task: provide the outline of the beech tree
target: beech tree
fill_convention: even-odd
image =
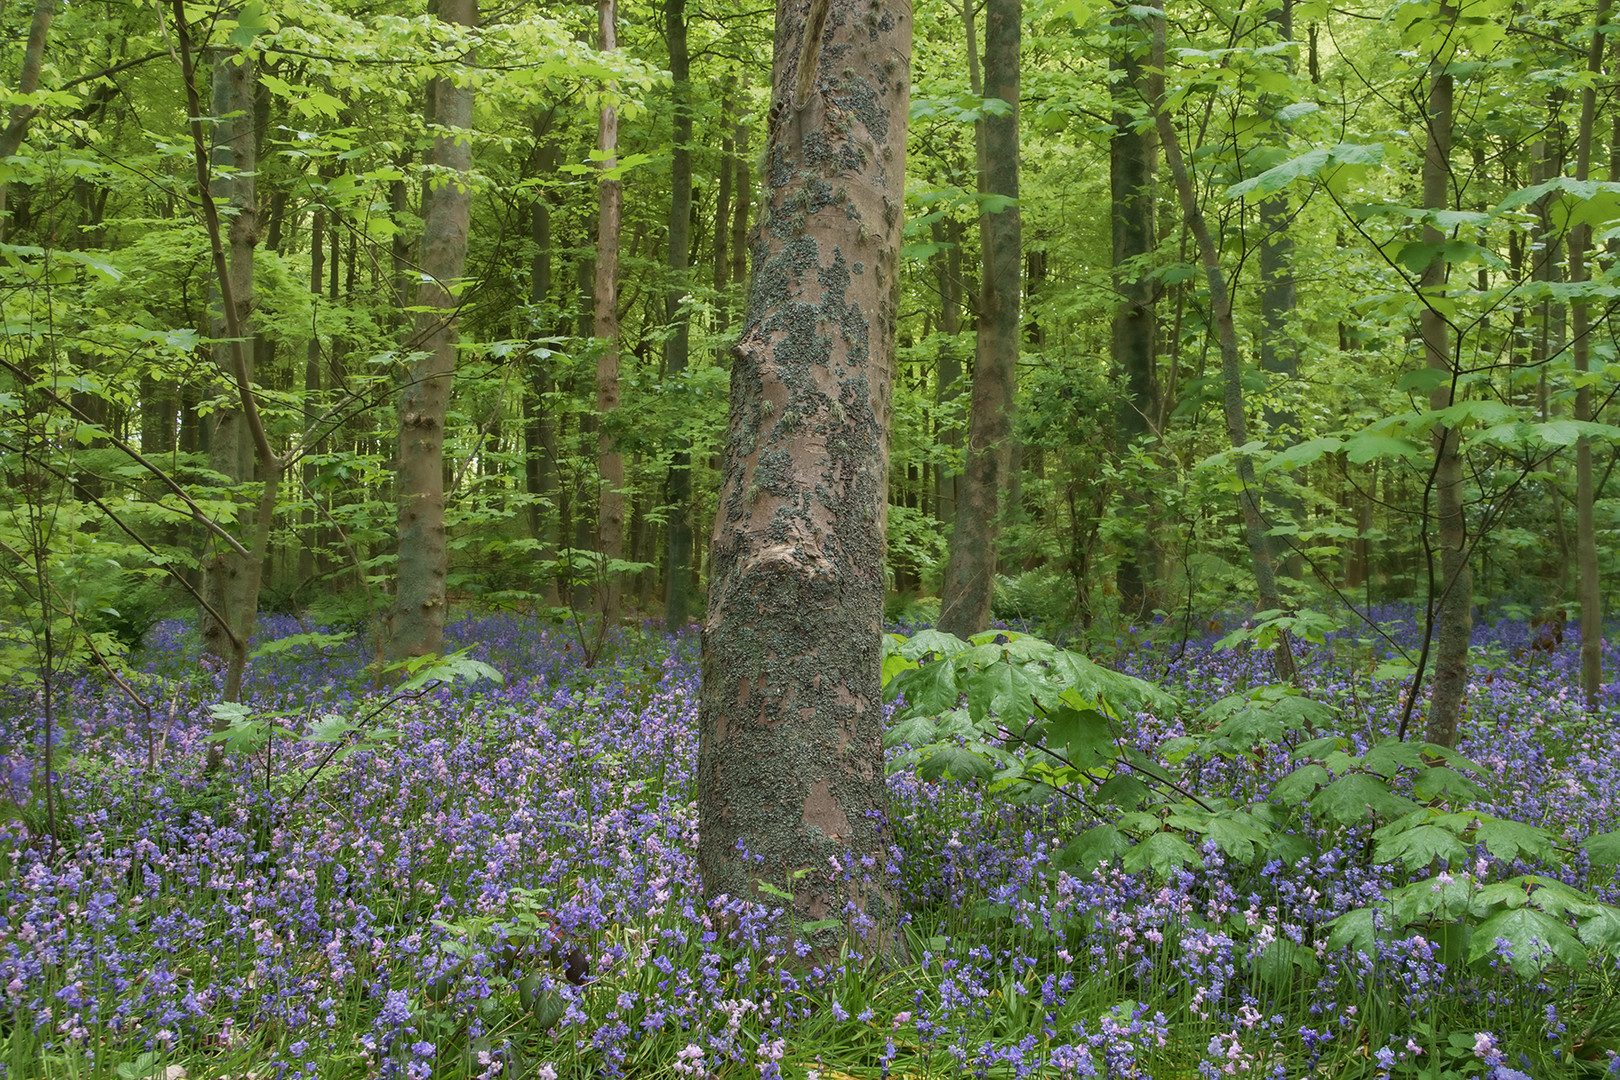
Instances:
[[[444,437],[456,360],[458,287],[465,265],[471,213],[471,141],[473,90],[469,83],[443,75],[432,82],[433,123],[437,128],[433,164],[423,201],[422,279],[412,340],[415,352],[399,397],[398,520],[399,565],[390,649],[395,658],[436,654],[442,649],[448,563],[445,527]],[[441,0],[438,18],[469,29],[477,23],[477,0]]]
[[[910,72],[911,12],[904,0],[778,0],[764,174],[765,206],[753,237],[753,266],[746,317],[733,354],[730,415],[712,546],[708,607],[704,624],[699,759],[699,867],[708,897],[754,897],[763,885],[791,895],[792,921],[831,924],[811,933],[817,956],[831,955],[844,937],[830,926],[847,926],[876,945],[884,934],[885,789],[880,678],[888,456]]]

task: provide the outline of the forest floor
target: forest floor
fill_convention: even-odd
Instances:
[[[1539,861],[1476,842],[1465,859],[1404,866],[1373,862],[1371,829],[1303,825],[1304,858],[1243,860],[1207,843],[1195,863],[1167,873],[1063,865],[1065,844],[1084,822],[1053,804],[1021,804],[976,785],[891,776],[892,874],[909,961],[803,968],[764,902],[704,908],[695,873],[696,637],[625,631],[590,669],[566,630],[514,615],[460,619],[449,637],[502,681],[459,681],[391,701],[370,691],[363,641],[303,638],[291,619],[266,619],[258,640],[291,642],[256,659],[222,776],[200,776],[217,675],[196,663],[195,635],[178,621],[158,626],[137,659],[146,710],[97,677],[58,685],[56,848],[47,835],[39,692],[10,691],[0,715],[0,1063],[6,1077],[225,1077],[950,1076],[1547,1078],[1620,1074],[1620,974],[1612,941],[1595,931],[1578,951],[1530,959],[1510,934],[1473,959],[1465,938],[1491,902],[1565,927],[1608,925],[1620,878],[1578,845],[1620,826],[1620,702],[1610,689],[1594,714],[1579,706],[1575,640],[1550,654],[1528,649],[1529,627],[1506,620],[1480,630],[1461,752],[1480,766],[1477,809],[1545,831],[1559,851]],[[1188,705],[1175,715],[1134,717],[1126,738],[1145,749],[1185,734],[1198,706],[1267,681],[1265,656],[1194,640],[1114,641],[1094,658],[1175,691]],[[1306,691],[1339,710],[1339,730],[1360,753],[1397,725],[1399,680],[1374,680],[1389,646],[1349,632],[1303,655]],[[1287,767],[1287,747],[1264,748],[1192,773],[1213,794],[1261,802]],[[1361,908],[1387,911],[1370,943],[1334,945],[1330,922]],[[577,946],[590,963],[583,986],[569,983],[563,960]],[[1441,898],[1403,917],[1392,896]],[[1410,644],[1410,622],[1390,613],[1393,640]]]

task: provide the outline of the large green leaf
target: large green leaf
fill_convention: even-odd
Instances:
[[[989,665],[967,680],[967,702],[970,715],[975,722],[981,724],[993,716],[1020,729],[1034,711],[1033,696],[1036,690],[1035,682],[1023,666],[1003,659]]]
[[[1620,866],[1620,830],[1593,835],[1587,838],[1582,845],[1586,851],[1590,860],[1594,865],[1611,867]]]
[[[1312,814],[1341,825],[1353,825],[1364,821],[1371,815],[1394,818],[1417,808],[1410,799],[1391,793],[1387,783],[1379,778],[1361,773],[1351,773],[1334,780],[1311,800],[1309,806]]]
[[[1124,857],[1123,866],[1126,871],[1132,873],[1150,868],[1162,876],[1168,876],[1172,871],[1199,862],[1199,857],[1195,849],[1177,834],[1170,832],[1158,832],[1130,848]]]
[[[1451,865],[1459,865],[1467,859],[1468,849],[1453,832],[1436,825],[1421,825],[1379,841],[1374,852],[1374,861],[1382,863],[1402,862],[1410,872],[1428,867],[1437,859],[1442,859]]]
[[[926,781],[946,777],[957,780],[974,779],[989,779],[996,771],[985,756],[963,747],[951,745],[943,745],[933,749],[917,768],[917,775]]]
[[[890,684],[890,697],[905,697],[906,712],[912,714],[936,714],[956,706],[961,695],[954,666],[947,662],[933,662],[902,673]]]
[[[1521,977],[1536,978],[1555,961],[1579,971],[1586,967],[1588,960],[1587,949],[1563,923],[1541,912],[1525,907],[1500,912],[1483,921],[1475,931],[1469,959],[1477,962],[1496,954],[1499,940],[1506,943],[1511,955],[1508,962]]]

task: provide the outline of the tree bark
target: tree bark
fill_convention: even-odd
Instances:
[[[535,559],[544,566],[554,562],[559,541],[559,472],[557,462],[557,433],[550,394],[554,384],[549,357],[535,353],[530,356],[524,396],[526,488],[532,499],[529,510],[531,536],[539,543]],[[537,322],[551,315],[553,261],[550,195],[541,190],[531,203],[531,241],[534,247],[530,268],[531,332],[554,329]],[[546,176],[556,168],[556,144],[544,140],[551,112],[536,122],[536,138],[541,141],[536,154],[536,175]],[[546,573],[542,590],[545,606],[556,606],[561,599],[554,574]]]
[[[219,298],[224,291],[215,283],[216,304],[210,330],[220,380],[216,393],[224,399],[207,419],[210,468],[238,486],[252,478],[254,446],[246,435],[243,409],[230,401],[236,390],[233,362],[238,353],[245,363],[247,380],[252,381],[255,367],[254,336],[251,324],[254,287],[253,259],[258,240],[258,212],[255,179],[257,165],[253,118],[256,81],[253,61],[216,49],[211,91],[213,118],[210,189],[215,201],[232,207],[228,230],[230,301]],[[247,566],[245,556],[229,548],[215,550],[204,560],[202,593],[208,605],[199,615],[203,646],[211,656],[228,661],[233,649],[231,626],[250,599],[243,592],[251,578],[256,594],[258,573]],[[234,305],[234,320],[222,309],[227,301]],[[227,624],[213,618],[214,611],[224,616]]]
[[[941,299],[940,318],[941,340],[936,375],[936,401],[940,414],[960,396],[959,381],[963,370],[959,352],[963,305],[962,268],[962,242],[965,229],[961,221],[951,216],[931,223],[933,239],[945,248],[934,260]],[[942,463],[934,472],[934,515],[945,527],[954,525],[961,481],[960,473],[953,464]],[[937,439],[941,448],[954,453],[961,446],[961,431],[954,423],[948,426],[942,422],[937,428]]]
[[[880,674],[888,459],[910,70],[911,11],[903,0],[779,0],[765,173],[766,205],[754,235],[752,284],[742,333],[734,352],[731,408],[710,562],[709,602],[705,618],[698,771],[699,867],[707,896],[774,900],[757,892],[763,883],[792,894],[787,930],[798,935],[801,921],[837,920],[845,929],[808,931],[808,963],[826,963],[849,936],[879,951],[893,938],[893,907],[884,878],[887,838]]]
[[[1123,458],[1134,441],[1154,433],[1159,408],[1156,366],[1158,285],[1147,276],[1142,260],[1156,249],[1156,170],[1158,138],[1153,125],[1145,123],[1144,110],[1152,110],[1162,93],[1162,56],[1141,57],[1136,40],[1142,36],[1138,14],[1122,6],[1113,19],[1115,33],[1130,36],[1111,56],[1114,131],[1109,140],[1113,286],[1119,300],[1110,328],[1112,365],[1126,386],[1118,411],[1119,453]],[[1143,619],[1154,606],[1147,568],[1153,566],[1150,496],[1140,490],[1126,493],[1127,512],[1143,529],[1142,542],[1123,552],[1115,575],[1122,615],[1128,619]]]
[[[1274,563],[1258,501],[1258,483],[1251,458],[1240,450],[1249,442],[1241,383],[1242,365],[1229,292],[1217,248],[1204,217],[1171,118],[1156,102],[1156,124],[1168,168],[1174,181],[1186,225],[1193,236],[1204,267],[1213,317],[1216,323],[1222,364],[1223,410],[1230,445],[1234,448],[1240,488],[1239,501],[1246,542],[1256,583],[1259,610],[1281,609]],[[1274,654],[1274,671],[1279,680],[1292,681],[1297,673],[1288,635],[1282,634]],[[1158,19],[1156,34],[1163,35],[1163,18]],[[1162,43],[1155,50],[1162,53]]]
[[[1261,282],[1261,333],[1259,353],[1260,368],[1271,377],[1261,419],[1277,445],[1290,446],[1299,440],[1299,417],[1291,404],[1277,404],[1279,390],[1286,394],[1299,375],[1299,346],[1292,327],[1297,295],[1293,266],[1294,242],[1290,229],[1292,216],[1288,194],[1284,189],[1261,199],[1258,211],[1260,232],[1259,263]],[[1301,522],[1302,503],[1296,493],[1279,491],[1275,482],[1268,485],[1268,500],[1297,527]],[[1279,41],[1292,41],[1292,0],[1281,0],[1268,16]],[[1302,575],[1303,559],[1291,545],[1283,561],[1287,576],[1297,579]],[[1281,104],[1274,99],[1267,103],[1269,112]],[[1292,68],[1284,59],[1284,71]]]
[[[669,284],[665,299],[665,317],[672,326],[664,344],[665,378],[675,380],[683,377],[689,357],[689,316],[682,302],[690,286],[687,278],[692,208],[692,170],[691,147],[693,120],[691,110],[685,0],[665,0],[666,31],[673,84],[673,137],[671,195],[668,222],[667,257]],[[685,628],[690,616],[692,540],[690,452],[684,439],[678,441],[671,462],[668,484],[670,508],[668,523],[665,629],[671,632]],[[722,176],[729,176],[729,162],[722,163]],[[718,247],[721,221],[716,221],[716,243]]]
[[[1425,741],[1455,748],[1467,682],[1467,656],[1472,633],[1472,584],[1464,506],[1464,477],[1459,430],[1436,424],[1432,437],[1435,459],[1433,478],[1440,554],[1439,592],[1428,600],[1435,613],[1434,677],[1431,684]],[[1426,121],[1427,139],[1422,173],[1424,206],[1433,209],[1448,209],[1453,115],[1453,78],[1440,57],[1431,61]],[[1430,392],[1430,409],[1447,409],[1454,401],[1453,388],[1457,374],[1451,359],[1449,327],[1443,313],[1430,301],[1445,290],[1447,265],[1437,254],[1419,279],[1425,303],[1419,321],[1427,366],[1447,377]],[[1445,235],[1432,225],[1424,225],[1424,242],[1439,244]],[[1455,19],[1456,10],[1443,7],[1441,12]]]
[[[1591,439],[1582,433],[1576,441],[1577,523],[1576,550],[1579,578],[1577,592],[1580,608],[1582,686],[1588,708],[1596,710],[1601,686],[1602,598],[1595,524],[1593,461]],[[1596,85],[1602,74],[1604,32],[1611,0],[1598,0],[1588,60],[1590,79],[1583,90],[1576,148],[1575,180],[1586,181],[1589,177],[1596,106]],[[1582,377],[1590,371],[1589,315],[1587,302],[1576,296],[1571,306],[1571,349],[1577,377],[1575,420],[1585,423],[1595,419],[1590,381]],[[1591,226],[1583,221],[1570,229],[1568,256],[1570,282],[1577,285],[1587,280],[1585,257],[1591,242]]]
[[[415,350],[399,400],[400,431],[398,471],[398,580],[389,651],[394,659],[437,654],[442,651],[448,557],[445,528],[444,437],[456,360],[458,292],[465,265],[470,225],[471,187],[467,177],[471,170],[472,88],[446,77],[433,80],[431,96],[437,133],[424,201],[420,284],[412,342]],[[471,28],[477,23],[477,0],[440,0],[439,20]]]
[[[615,107],[605,103],[599,110],[598,149],[600,153],[599,208],[594,293],[594,335],[600,347],[596,369],[597,450],[600,491],[598,503],[597,554],[606,564],[623,558],[625,524],[624,463],[608,416],[620,406],[617,286],[623,184],[613,173],[617,168],[618,115]],[[616,574],[606,570],[599,576],[598,613],[609,622],[617,617],[620,606],[620,587]],[[616,50],[616,0],[598,0],[600,45],[603,52]]]
[[[54,13],[54,0],[36,0],[35,6],[18,81],[17,90],[19,98],[31,95],[37,90],[43,65],[43,55]],[[7,125],[0,133],[0,160],[5,160],[18,152],[25,137],[30,121],[37,110],[33,106],[19,103],[13,106]],[[0,181],[0,241],[9,235],[6,201],[8,184]]]
[[[993,199],[980,214],[980,232],[983,263],[966,463],[958,488],[960,495],[943,584],[939,628],[965,638],[986,628],[990,620],[1003,504],[1003,489],[1013,489],[1012,457],[1017,365],[1020,347],[1021,217],[1017,201],[1019,190],[1019,54],[1022,0],[988,0],[985,7],[984,93],[1011,106],[1007,112],[982,118],[978,124],[983,150],[983,195]]]

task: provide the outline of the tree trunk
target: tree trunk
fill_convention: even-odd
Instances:
[[[597,451],[600,486],[597,529],[597,554],[606,564],[623,558],[625,525],[624,464],[608,416],[620,406],[617,288],[622,197],[622,183],[612,172],[617,169],[618,114],[615,106],[603,104],[599,113],[598,144],[602,174],[598,187],[599,207],[594,294],[594,335],[600,347],[596,369]],[[616,573],[604,570],[599,579],[600,590],[597,600],[600,616],[610,622],[617,617],[620,605],[620,587]],[[598,0],[600,44],[603,52],[616,50],[616,0]]]
[[[1432,593],[1429,601],[1435,620],[1434,670],[1425,739],[1446,748],[1456,746],[1462,704],[1467,690],[1467,660],[1472,628],[1472,584],[1464,506],[1464,477],[1459,430],[1436,424],[1433,434],[1435,461],[1433,478],[1440,553],[1440,578],[1437,596]],[[1432,60],[1427,107],[1427,140],[1422,176],[1425,208],[1447,209],[1449,205],[1453,80],[1441,59]],[[1454,403],[1453,388],[1457,374],[1452,363],[1447,319],[1429,299],[1444,292],[1447,265],[1437,254],[1419,279],[1424,298],[1420,329],[1427,366],[1447,377],[1430,392],[1430,409],[1441,411]],[[1432,225],[1424,226],[1423,241],[1438,245],[1446,237]],[[1455,20],[1455,9],[1441,8]]]
[[[755,234],[752,283],[742,335],[734,351],[731,408],[710,564],[709,604],[705,616],[698,772],[699,867],[707,896],[758,899],[763,883],[791,894],[788,931],[797,934],[802,921],[837,920],[845,930],[810,930],[808,963],[827,963],[850,935],[879,950],[892,939],[894,914],[883,871],[887,855],[880,677],[887,479],[910,69],[911,12],[892,0],[780,0],[777,11],[764,212]]]
[[[524,397],[525,421],[525,466],[526,490],[533,500],[529,508],[531,535],[539,544],[535,560],[546,566],[555,560],[559,537],[559,494],[556,426],[550,394],[554,385],[549,356],[530,354]],[[537,321],[550,315],[553,263],[550,195],[542,190],[531,203],[531,239],[534,249],[530,267],[530,303]],[[537,175],[547,176],[556,169],[556,144],[544,141],[537,149]],[[541,590],[546,606],[557,606],[559,599],[556,577],[547,573]],[[528,332],[549,331],[553,328],[532,322]],[[537,139],[543,139],[547,122],[536,122]]]
[[[1003,490],[1013,488],[1012,458],[1017,362],[1020,348],[1021,218],[1017,201],[1019,189],[1019,52],[1022,0],[988,0],[985,9],[985,93],[1012,106],[1006,113],[984,117],[978,125],[983,147],[983,194],[1002,202],[981,213],[980,227],[983,261],[967,455],[943,586],[939,628],[965,638],[986,628],[990,620],[1003,501]]]
[[[214,115],[210,189],[217,203],[228,203],[232,210],[228,233],[230,290],[235,309],[233,321],[224,311],[218,284],[211,286],[217,299],[210,330],[220,381],[215,390],[224,400],[207,419],[210,468],[238,485],[252,479],[253,445],[246,435],[243,410],[230,400],[235,395],[234,356],[239,349],[251,381],[254,370],[254,337],[251,324],[254,285],[253,258],[258,239],[258,218],[255,182],[256,162],[252,104],[257,90],[253,61],[243,58],[236,64],[228,51],[214,51],[211,107]],[[239,552],[223,548],[212,553],[204,562],[202,593],[209,606],[200,615],[201,642],[209,654],[225,661],[232,655],[232,626],[249,598],[242,594],[250,576],[256,581]],[[241,337],[239,343],[232,343],[232,325]],[[213,617],[215,611],[228,620],[224,625]]]
[[[689,287],[687,277],[692,208],[691,113],[685,0],[665,0],[665,18],[672,78],[674,107],[671,195],[668,222],[667,256],[669,285],[665,300],[665,316],[672,326],[664,344],[665,377],[673,381],[682,377],[687,366],[689,350],[689,316],[682,303]],[[669,503],[665,627],[671,633],[685,627],[689,619],[691,582],[692,538],[690,452],[684,440],[678,440],[671,463],[668,490]],[[729,163],[722,164],[722,175],[729,175]],[[719,243],[719,222],[715,242]]]
[[[307,457],[303,467],[303,498],[310,501],[301,515],[303,537],[299,549],[297,589],[301,590],[314,579],[317,569],[317,553],[321,546],[318,534],[315,500],[316,466]],[[314,431],[320,412],[317,399],[322,387],[320,345],[316,325],[312,325],[306,352],[303,409],[306,432]],[[311,230],[310,266],[311,294],[317,311],[323,291],[324,255],[323,245],[326,217],[325,206],[316,205]],[[329,440],[322,438],[314,449],[323,453]]]
[[[936,402],[942,417],[946,407],[958,398],[962,364],[959,353],[963,303],[961,243],[965,229],[963,223],[951,216],[932,223],[933,240],[945,247],[934,259],[941,298],[941,340],[936,377]],[[954,464],[942,464],[934,470],[934,516],[947,528],[954,524],[959,495],[960,475]],[[935,434],[941,448],[955,452],[961,445],[961,433],[953,422],[948,426],[942,420]]]
[[[54,13],[54,0],[36,0],[16,92],[19,98],[31,95],[37,90],[43,65],[43,54]],[[27,129],[36,109],[30,105],[20,103],[13,105],[8,123],[0,133],[0,162],[18,153],[26,134]],[[0,241],[9,235],[6,204],[7,184],[0,180]]]
[[[1582,686],[1588,708],[1595,710],[1601,685],[1602,599],[1595,523],[1593,461],[1590,437],[1582,433],[1576,441],[1577,521],[1576,552],[1579,578],[1577,594],[1580,606]],[[1589,80],[1583,90],[1576,148],[1575,180],[1586,181],[1589,176],[1596,105],[1596,85],[1602,74],[1604,31],[1611,0],[1598,0],[1588,61]],[[1587,302],[1577,296],[1572,300],[1571,319],[1572,351],[1577,378],[1575,420],[1584,423],[1594,419],[1590,380],[1582,377],[1590,370],[1589,317]],[[1571,227],[1569,241],[1569,280],[1577,286],[1586,280],[1585,257],[1591,241],[1591,226],[1584,222]]]
[[[1217,328],[1222,363],[1223,409],[1230,446],[1236,451],[1247,444],[1248,438],[1241,379],[1242,364],[1232,311],[1232,305],[1216,245],[1204,217],[1169,113],[1155,103],[1156,123],[1167,166],[1173,178],[1185,221],[1199,250],[1210,294],[1210,304]],[[1240,484],[1239,504],[1261,611],[1281,608],[1275,576],[1275,567],[1258,501],[1258,489],[1252,459],[1244,453],[1236,453],[1236,468]],[[1293,680],[1297,673],[1288,636],[1283,634],[1275,649],[1274,670],[1279,680]],[[1163,17],[1158,22],[1156,34],[1163,35]],[[1162,54],[1162,43],[1154,50]]]
[[[1279,391],[1286,395],[1299,375],[1299,346],[1291,325],[1296,303],[1296,286],[1293,265],[1294,241],[1290,230],[1292,213],[1286,188],[1261,199],[1258,212],[1260,232],[1259,263],[1261,282],[1261,333],[1259,356],[1261,369],[1271,377],[1262,418],[1276,445],[1291,446],[1300,439],[1299,418],[1291,404],[1277,405]],[[1295,492],[1278,492],[1276,482],[1268,484],[1268,500],[1297,527],[1301,524],[1302,503]],[[1292,0],[1282,0],[1269,16],[1280,42],[1292,40]],[[1283,561],[1288,577],[1299,579],[1303,569],[1303,559],[1292,544]],[[1282,103],[1273,100],[1267,103],[1269,111]]]
[[[464,271],[470,224],[471,184],[464,178],[471,170],[472,88],[446,76],[433,80],[431,94],[437,133],[433,150],[433,165],[461,177],[440,177],[424,193],[421,269],[424,278],[419,288],[412,344],[416,353],[399,398],[400,433],[398,471],[398,581],[389,652],[394,659],[437,654],[442,651],[448,557],[445,528],[444,438],[456,358],[459,283]],[[440,0],[439,20],[472,28],[477,22],[477,0]]]
[[[1150,55],[1145,63],[1136,42],[1154,35],[1141,33],[1139,13],[1122,7],[1114,17],[1114,32],[1131,37],[1111,57],[1114,131],[1109,139],[1113,285],[1119,300],[1111,325],[1111,360],[1126,389],[1118,413],[1119,453],[1123,458],[1134,441],[1152,434],[1159,409],[1156,369],[1156,283],[1148,277],[1143,260],[1156,249],[1156,185],[1157,133],[1144,117],[1160,98],[1162,58]],[[1152,551],[1151,498],[1145,491],[1129,491],[1124,499],[1128,514],[1143,528],[1142,542],[1123,552],[1115,576],[1124,618],[1143,619],[1154,606],[1148,571],[1156,561]]]

